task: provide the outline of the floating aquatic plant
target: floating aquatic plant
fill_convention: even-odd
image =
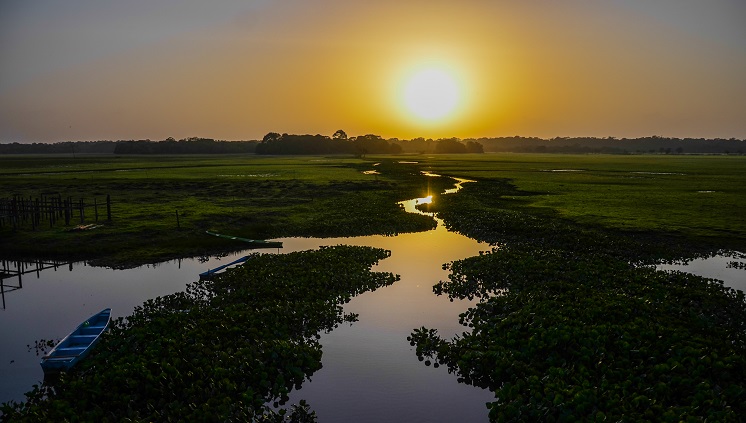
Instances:
[[[244,264],[213,279],[191,283],[185,291],[147,301],[129,317],[117,319],[92,355],[73,372],[62,376],[57,383],[35,386],[23,404],[11,403],[2,405],[2,421],[64,421],[73,417],[87,421],[119,421],[128,419],[136,421],[229,421],[296,422],[315,421],[315,416],[305,402],[286,411],[272,408],[286,403],[290,390],[297,389],[321,367],[322,350],[318,341],[319,333],[332,330],[341,323],[356,321],[357,315],[344,313],[341,306],[357,294],[391,284],[398,278],[389,273],[370,272],[371,266],[390,255],[388,251],[366,247],[338,246],[281,255],[254,255]]]

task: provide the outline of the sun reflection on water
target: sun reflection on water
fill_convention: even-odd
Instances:
[[[416,199],[416,203],[417,205],[422,204],[428,204],[432,203],[433,198],[432,194],[427,196],[423,198],[418,198]]]

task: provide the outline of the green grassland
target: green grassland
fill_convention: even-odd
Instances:
[[[43,224],[33,231],[28,224],[14,231],[7,223],[1,230],[0,252],[4,255],[94,259],[100,264],[127,266],[163,260],[179,256],[207,254],[227,249],[238,249],[246,246],[205,235],[206,230],[254,239],[273,238],[283,236],[345,236],[418,231],[431,228],[434,224],[430,218],[405,213],[395,202],[426,193],[428,181],[410,166],[394,163],[381,165],[387,175],[365,175],[361,171],[372,169],[371,163],[359,159],[336,157],[273,158],[250,156],[193,157],[189,156],[133,157],[98,156],[78,158],[28,157],[0,159],[0,191],[9,196],[15,194],[35,198],[44,193],[81,198],[103,204],[108,193],[112,199],[112,221],[95,230],[67,233],[59,222],[52,228]],[[91,221],[94,212],[87,211],[87,222]]]
[[[100,264],[124,266],[242,247],[203,235],[206,230],[259,239],[287,236],[345,236],[416,231],[430,228],[433,222],[424,217],[405,214],[395,202],[437,190],[448,181],[418,176],[419,169],[484,181],[503,180],[514,186],[513,194],[501,196],[501,207],[518,207],[529,213],[554,213],[580,223],[619,229],[670,233],[694,239],[709,239],[726,247],[741,248],[746,238],[746,219],[738,218],[746,206],[746,158],[715,156],[644,156],[485,154],[481,155],[445,155],[404,157],[417,164],[400,164],[401,157],[379,157],[364,159],[344,157],[170,156],[84,156],[75,158],[54,156],[7,156],[0,158],[0,192],[7,196],[39,197],[43,192],[103,203],[106,195],[111,194],[113,220],[91,232],[65,232],[59,222],[52,228],[44,225],[32,231],[27,225],[15,231],[7,224],[1,229],[0,252],[5,256],[40,256],[97,259]],[[374,160],[381,175],[366,175],[361,171],[373,169]]]
[[[746,220],[741,217],[746,207],[746,156],[676,156],[654,155],[642,156],[592,155],[487,154],[428,158],[422,164],[433,172],[479,180],[496,179],[507,180],[520,191],[516,196],[503,198],[503,204],[508,207],[512,198],[514,205],[527,205],[545,212],[551,211],[581,224],[599,225],[615,229],[662,232],[692,238],[708,239],[730,247],[743,249],[746,244]]]
[[[98,263],[119,266],[133,265],[181,256],[205,254],[228,249],[238,249],[242,246],[203,235],[205,230],[258,239],[286,236],[346,236],[417,231],[433,227],[429,218],[406,214],[394,203],[440,189],[449,181],[418,176],[419,169],[484,181],[504,181],[515,188],[510,195],[501,195],[500,207],[519,207],[525,213],[554,213],[578,223],[618,229],[673,234],[696,240],[704,238],[728,248],[742,248],[746,237],[746,219],[739,218],[746,205],[746,158],[719,156],[644,156],[484,154],[360,158],[340,157],[259,157],[247,155],[204,156],[83,156],[78,158],[53,156],[7,156],[0,158],[0,190],[6,197],[15,194],[35,198],[44,193],[103,203],[107,194],[111,195],[113,220],[90,232],[66,232],[59,222],[52,228],[43,224],[34,231],[27,225],[14,231],[8,224],[0,229],[0,253],[4,256],[40,256],[96,259]],[[365,175],[362,171],[371,169],[376,161],[380,175]],[[403,159],[417,164],[397,163]],[[88,223],[94,216],[87,211]]]

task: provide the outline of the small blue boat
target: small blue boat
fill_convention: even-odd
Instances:
[[[102,333],[106,330],[110,322],[111,316],[111,309],[107,308],[92,316],[81,324],[72,332],[56,345],[47,355],[43,356],[40,363],[45,373],[63,371],[71,368],[90,353],[91,350],[98,342]]]
[[[251,256],[247,255],[227,264],[208,270],[199,274],[200,279],[208,279],[217,274],[221,271],[231,266],[247,261]]]

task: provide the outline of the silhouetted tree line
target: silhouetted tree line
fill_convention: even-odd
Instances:
[[[482,145],[475,141],[463,141],[457,138],[450,138],[434,140],[427,140],[420,138],[410,141],[393,138],[387,140],[378,135],[370,134],[353,137],[348,137],[344,131],[339,130],[331,137],[320,135],[301,135],[281,134],[273,132],[267,134],[256,148],[257,154],[354,154],[362,157],[368,154],[398,154],[404,152],[442,153],[484,153]]]
[[[298,135],[282,134],[271,132],[264,136],[262,140],[256,147],[256,154],[270,155],[297,154],[326,154],[351,153],[352,151],[348,142],[340,138],[320,135]]]
[[[255,152],[257,141],[222,141],[206,138],[191,137],[186,139],[178,140],[171,138],[161,141],[154,142],[149,140],[129,141],[118,141],[114,152],[116,154],[240,154],[238,153],[250,154]]]
[[[634,138],[557,137],[548,139],[521,136],[471,139],[447,138],[435,139],[415,138],[408,140],[401,140],[397,138],[385,139],[378,135],[370,134],[349,138],[344,131],[338,130],[331,137],[322,135],[294,135],[269,132],[261,141],[225,141],[195,137],[178,140],[171,138],[162,141],[140,140],[40,143],[0,143],[0,154],[240,154],[352,154],[360,156],[375,154],[421,153],[425,154],[502,152],[539,153],[680,154],[744,154],[746,150],[746,140],[735,139],[669,138],[657,136]]]
[[[84,142],[86,141],[49,143],[38,143],[26,144],[18,143],[0,144],[0,154],[236,154],[240,153],[249,154],[254,153],[258,141],[219,141],[211,139],[193,137],[180,140],[169,138],[162,141],[139,140],[101,141]]]
[[[420,137],[409,140],[403,140],[395,139],[389,140],[393,143],[400,146],[403,152],[410,153],[435,154],[444,153],[442,154],[467,153],[484,153],[484,148],[480,143],[473,140],[462,140],[458,138],[444,138],[433,140]]]
[[[274,132],[268,133],[256,147],[256,154],[354,154],[358,156],[364,156],[368,154],[397,154],[402,152],[400,147],[387,141],[379,136],[371,134],[348,138],[346,133],[340,129],[330,137],[323,135],[303,135],[281,134]]]
[[[746,140],[730,139],[680,138],[671,138],[655,136],[636,138],[622,138],[618,139],[613,137],[602,138],[586,137],[558,137],[547,139],[514,136],[509,137],[471,139],[482,144],[486,152],[523,152],[546,153],[589,153],[634,154],[650,153],[661,154],[685,154],[689,153],[708,154],[743,154],[746,150]]]
[[[281,134],[273,132],[268,133],[256,147],[256,154],[275,154],[280,155],[287,154],[291,155],[300,154],[354,154],[360,156],[368,154],[396,154],[401,153],[401,148],[377,135],[370,134],[356,137],[348,137],[344,131],[338,129],[332,137],[321,135],[307,135]]]
[[[15,142],[6,144],[0,143],[0,154],[109,154],[113,153],[116,146],[116,141],[99,141],[87,142],[81,141],[73,142],[44,143],[32,143],[28,144]]]

